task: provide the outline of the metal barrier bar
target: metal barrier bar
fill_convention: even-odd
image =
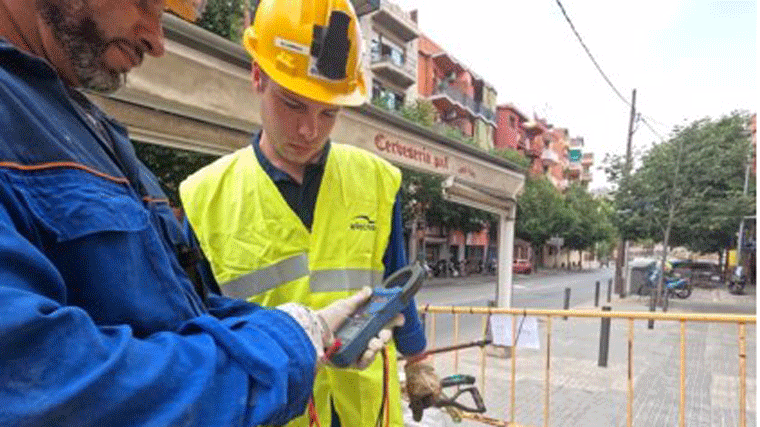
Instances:
[[[589,310],[526,309],[478,307],[437,307],[425,306],[418,309],[424,313],[431,313],[431,342],[435,343],[436,319],[435,313],[450,313],[454,315],[454,336],[455,344],[459,342],[459,313],[483,314],[483,336],[486,337],[489,315],[494,314],[512,315],[511,379],[510,410],[508,422],[503,421],[477,414],[461,413],[462,417],[497,426],[520,427],[515,421],[516,409],[516,377],[517,319],[518,315],[546,316],[546,351],[544,413],[544,427],[549,427],[551,387],[551,339],[552,317],[603,318],[623,318],[628,320],[628,361],[627,378],[628,386],[626,414],[626,426],[632,427],[633,423],[634,378],[633,371],[634,320],[653,320],[680,321],[680,375],[679,427],[685,427],[686,391],[685,385],[686,375],[686,322],[737,323],[738,327],[739,367],[739,391],[740,397],[739,408],[740,414],[739,423],[740,427],[747,427],[746,402],[747,394],[746,377],[747,373],[746,362],[747,347],[746,342],[746,323],[756,324],[756,316],[746,315],[689,313],[620,312]],[[481,379],[482,389],[485,395],[485,377],[486,351],[485,346],[481,346]],[[458,347],[455,345],[455,368],[458,373]]]
[[[516,343],[517,339],[516,335],[517,327],[517,316],[518,315],[514,314],[512,320],[512,338],[511,359],[511,382],[510,405],[510,423],[515,423],[515,411],[516,369]]]
[[[740,400],[739,404],[740,412],[740,427],[747,427],[746,404],[746,326],[744,322],[739,322],[739,351],[740,373],[739,377],[740,385]]]
[[[634,319],[629,319],[628,349],[628,379],[627,414],[627,427],[632,427],[633,421],[632,417],[633,409],[634,390],[633,385],[633,354],[634,332]]]
[[[481,381],[480,383],[483,391],[483,395],[486,396],[486,359],[487,361],[486,354],[486,346],[481,346]],[[488,325],[488,315],[482,315],[483,323],[483,337],[487,337],[486,336]]]
[[[431,312],[431,331],[430,336],[431,334],[430,342],[434,344],[432,345],[435,346],[436,330],[436,316],[434,312]],[[434,358],[436,356],[431,356]],[[434,363],[434,359],[433,358],[433,363]]]
[[[459,318],[460,314],[456,313],[454,316],[454,341],[453,345],[459,345]],[[459,359],[459,350],[454,350],[454,373],[457,374],[459,373],[458,365]]]
[[[547,316],[546,321],[546,361],[545,384],[545,391],[544,414],[544,426],[547,427],[549,426],[549,413],[550,391],[550,358],[551,336],[551,316]]]
[[[632,312],[614,311],[606,312],[595,310],[571,310],[516,308],[503,308],[447,306],[420,306],[419,311],[434,313],[459,313],[482,314],[499,314],[533,316],[545,316],[550,315],[554,317],[563,316],[589,318],[617,318],[642,320],[651,319],[671,321],[684,321],[726,323],[745,323],[756,324],[756,316],[752,315],[713,314],[705,313],[672,313]]]
[[[685,427],[685,388],[686,366],[686,330],[685,321],[681,319],[680,324],[680,392],[679,415],[679,427]]]

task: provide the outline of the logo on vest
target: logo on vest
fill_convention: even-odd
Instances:
[[[370,231],[374,231],[376,226],[375,225],[375,221],[371,220],[367,215],[359,215],[354,218],[352,224],[350,224],[350,230]]]

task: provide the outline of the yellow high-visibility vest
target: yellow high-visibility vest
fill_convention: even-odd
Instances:
[[[366,286],[380,286],[384,270],[383,258],[389,239],[394,201],[402,180],[400,171],[379,157],[355,147],[332,143],[316,202],[311,233],[281,195],[278,189],[260,165],[250,145],[214,162],[192,175],[180,185],[180,194],[186,214],[211,265],[215,277],[225,295],[242,298],[267,306],[274,306],[287,302],[299,302],[317,310]],[[322,427],[330,426],[331,400],[344,426],[374,426],[380,409],[383,387],[383,360],[379,355],[370,367],[363,371],[322,367],[315,380],[314,401]],[[395,350],[395,346],[389,344],[389,393],[391,426],[403,427]],[[292,421],[288,426],[309,426],[308,413]]]

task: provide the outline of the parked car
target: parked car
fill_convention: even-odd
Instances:
[[[674,275],[681,277],[688,278],[693,287],[712,288],[723,286],[723,277],[720,266],[716,262],[692,260],[679,260],[677,261],[671,261]]]
[[[526,274],[532,274],[532,266],[529,260],[525,259],[515,259],[513,263],[513,273]]]

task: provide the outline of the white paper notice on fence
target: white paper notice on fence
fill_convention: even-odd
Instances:
[[[518,317],[517,322],[517,348],[540,349],[540,342],[538,332],[538,325],[536,317]],[[511,347],[513,339],[512,336],[512,316],[495,314],[490,317],[490,325],[493,342],[494,345],[505,346]]]

